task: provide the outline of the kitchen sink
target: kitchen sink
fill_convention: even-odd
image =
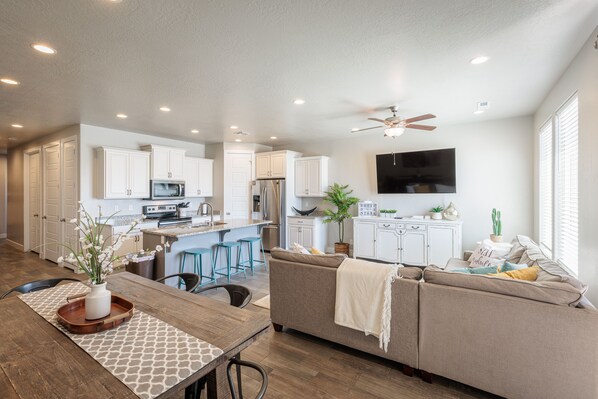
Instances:
[[[223,225],[227,224],[227,222],[219,221],[215,221],[214,224],[214,226]]]

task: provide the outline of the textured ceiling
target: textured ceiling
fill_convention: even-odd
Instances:
[[[279,136],[277,143],[343,137],[354,127],[373,126],[365,118],[390,116],[373,108],[398,103],[406,117],[430,112],[439,116],[433,123],[440,125],[531,114],[595,27],[598,16],[598,0],[433,0],[389,1],[338,0],[264,1],[124,0],[118,4],[105,0],[3,0],[0,13],[0,77],[11,77],[22,83],[15,87],[0,84],[0,147],[22,142],[72,124],[83,123],[200,141],[233,140],[230,124],[252,134],[243,140],[271,143],[269,136]],[[59,51],[55,56],[42,55],[29,47],[33,42],[47,42]],[[489,100],[492,108],[483,115],[472,115],[476,101]],[[469,59],[482,54],[492,57],[487,64],[470,66]],[[291,102],[298,97],[307,101],[300,107]],[[157,109],[165,104],[173,110],[165,114]],[[119,111],[128,115],[126,121],[114,117]],[[23,130],[9,127],[13,123],[24,124]],[[192,136],[190,129],[198,129],[200,133]]]

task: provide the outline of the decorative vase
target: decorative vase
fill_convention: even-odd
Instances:
[[[91,284],[91,291],[85,296],[85,318],[88,320],[96,320],[108,316],[111,311],[111,292],[106,289],[106,282],[99,284]]]
[[[434,220],[442,220],[443,218],[442,212],[432,212],[431,214],[431,218]]]
[[[337,253],[346,254],[348,257],[349,255],[349,244],[347,243],[336,243],[334,244],[335,248],[335,253]]]
[[[497,243],[503,242],[502,235],[499,236],[492,234],[490,236],[491,241]]]
[[[452,202],[451,202],[447,208],[443,211],[442,215],[443,215],[445,219],[453,221],[459,219],[459,213]]]

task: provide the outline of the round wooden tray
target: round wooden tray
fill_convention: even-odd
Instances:
[[[102,319],[90,320],[85,319],[85,299],[83,298],[71,302],[72,299],[87,295],[85,293],[77,296],[67,298],[69,302],[58,309],[57,314],[58,321],[71,332],[77,334],[90,334],[99,332],[114,328],[128,320],[133,316],[134,306],[131,302],[118,295],[112,294],[111,313]]]

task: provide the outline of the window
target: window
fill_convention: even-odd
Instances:
[[[578,268],[578,98],[575,94],[560,108],[556,112],[547,123],[541,127],[539,134],[539,224],[540,244],[544,251],[555,260],[577,275]]]

